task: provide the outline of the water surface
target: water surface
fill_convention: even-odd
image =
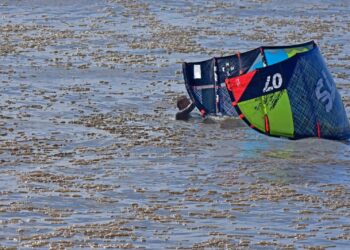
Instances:
[[[0,135],[0,246],[4,248],[50,248],[215,249],[322,249],[327,248],[348,249],[350,236],[350,149],[348,143],[314,139],[292,141],[267,137],[256,133],[235,119],[202,119],[197,111],[188,122],[174,120],[176,98],[185,93],[181,70],[181,61],[200,60],[247,50],[262,45],[292,44],[314,40],[318,43],[343,97],[348,114],[350,110],[349,78],[350,74],[350,28],[349,1],[305,1],[281,2],[276,0],[244,1],[152,1],[142,0],[14,1],[1,0],[0,5]]]

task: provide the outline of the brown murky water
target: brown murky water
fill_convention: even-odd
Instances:
[[[1,1],[0,6],[0,228],[0,249],[52,248],[213,249],[321,249],[328,248],[347,249],[350,245],[350,147],[348,143],[313,139],[297,141],[269,138],[252,131],[235,119],[201,119],[197,113],[188,122],[174,121],[176,97],[185,94],[181,71],[181,62],[204,59],[250,49],[262,45],[291,44],[316,39],[334,76],[350,115],[350,1],[280,1],[275,0],[215,1],[78,0],[74,1],[52,0]]]

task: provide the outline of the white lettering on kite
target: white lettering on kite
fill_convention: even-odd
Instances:
[[[326,113],[331,111],[333,107],[333,103],[335,96],[335,88],[332,80],[328,78],[327,74],[323,71],[322,72],[323,77],[321,78],[317,81],[315,93],[316,93],[316,98],[324,104],[326,109]]]
[[[272,83],[271,80],[271,76],[268,76],[266,80],[264,90],[263,88],[263,93],[267,93],[276,89],[282,88],[281,87],[283,82],[282,75],[279,73],[275,73],[272,77]]]

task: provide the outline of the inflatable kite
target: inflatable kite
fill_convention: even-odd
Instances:
[[[195,63],[183,63],[183,70],[186,88],[193,103],[200,111],[203,116],[220,114],[232,116],[237,115],[251,127],[260,132],[272,136],[280,136],[295,139],[313,137],[342,140],[350,138],[350,128],[345,109],[332,77],[316,44],[312,42],[290,46],[261,47],[244,53],[225,57],[217,58]]]

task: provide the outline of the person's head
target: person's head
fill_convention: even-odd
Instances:
[[[182,96],[178,98],[177,101],[177,106],[179,110],[182,110],[189,106],[191,102],[190,101],[186,96]]]

